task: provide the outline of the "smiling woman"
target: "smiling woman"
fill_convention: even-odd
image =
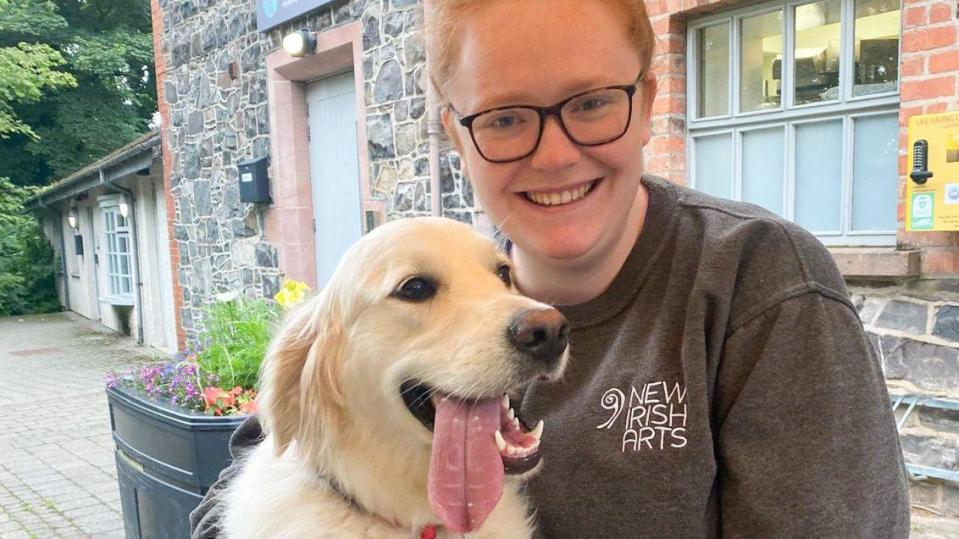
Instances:
[[[531,382],[521,399],[524,418],[545,418],[551,429],[539,447],[547,467],[528,484],[544,537],[634,537],[655,529],[656,536],[803,535],[811,533],[898,536],[908,534],[908,507],[902,462],[882,377],[835,265],[822,245],[802,230],[758,208],[708,197],[644,174],[643,148],[649,140],[656,76],[650,72],[653,33],[642,2],[586,0],[470,1],[440,0],[427,3],[427,56],[431,77],[445,105],[443,119],[482,207],[509,242],[516,286],[531,297],[557,305],[569,319],[575,360],[560,384]],[[756,35],[783,32],[764,18]],[[868,446],[838,438],[852,428]],[[842,477],[845,493],[835,492],[835,478]],[[815,394],[792,389],[816,386]]]

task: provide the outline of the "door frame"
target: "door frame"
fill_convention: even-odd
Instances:
[[[318,34],[315,54],[299,58],[290,57],[282,48],[267,55],[267,91],[271,138],[271,168],[273,204],[267,213],[265,236],[277,248],[280,270],[288,277],[316,287],[315,246],[313,231],[313,214],[306,97],[307,83],[349,70],[353,70],[356,97],[357,141],[361,203],[360,223],[366,223],[368,213],[376,223],[385,221],[385,202],[371,197],[367,136],[361,23],[356,21]]]

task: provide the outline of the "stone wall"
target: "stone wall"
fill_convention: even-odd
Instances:
[[[849,283],[850,292],[871,341],[876,350],[893,395],[916,395],[959,399],[959,281],[952,279],[927,279],[903,283]],[[909,400],[903,400],[896,412],[897,421],[901,423],[900,438],[906,462],[959,474],[959,410],[946,409],[928,404],[916,406],[909,412]],[[914,478],[909,482],[914,507],[937,518],[959,519],[959,484],[935,478]]]
[[[269,136],[266,103],[266,78],[264,52],[273,46],[268,36],[256,33],[251,1],[160,0],[164,33],[158,53],[164,55],[167,69],[162,81],[169,118],[165,126],[172,163],[170,186],[175,206],[173,231],[179,250],[179,262],[175,273],[184,299],[179,317],[189,343],[195,341],[203,307],[219,293],[240,289],[251,296],[272,295],[279,284],[275,249],[260,239],[261,231],[254,206],[240,203],[236,162],[269,154]]]
[[[335,2],[263,34],[256,31],[254,3],[248,0],[158,0],[163,20],[159,51],[166,65],[161,82],[167,112],[166,135],[172,160],[170,186],[175,208],[173,232],[180,253],[176,271],[183,301],[179,314],[187,342],[195,341],[202,322],[202,308],[220,293],[239,289],[249,296],[273,296],[282,279],[275,246],[263,239],[262,212],[269,209],[240,203],[236,162],[271,155],[267,95],[266,55],[280,47],[282,37],[293,29],[304,28],[319,32],[360,19],[363,29],[363,65],[371,188],[370,197],[386,201],[388,219],[430,214],[429,158],[423,48],[416,35],[420,20],[418,0],[360,0]],[[446,145],[441,154],[443,204],[446,215],[472,222],[472,193],[461,175],[458,158]]]

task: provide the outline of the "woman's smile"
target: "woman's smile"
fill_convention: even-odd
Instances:
[[[577,206],[592,194],[595,188],[602,182],[604,178],[597,178],[588,181],[556,189],[529,190],[519,193],[525,200],[533,205],[545,210],[566,210]]]

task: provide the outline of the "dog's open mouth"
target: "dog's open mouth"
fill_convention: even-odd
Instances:
[[[541,459],[539,445],[543,427],[542,420],[531,430],[516,414],[510,405],[508,397],[504,395],[500,403],[499,429],[493,433],[493,439],[502,458],[505,474],[519,475],[534,469]],[[413,382],[405,382],[401,388],[403,399],[410,413],[415,417],[428,429],[435,432],[436,404],[437,399],[450,399],[451,397],[436,392],[427,386]],[[475,404],[466,400],[464,404]]]
[[[407,381],[400,387],[403,400],[411,414],[433,433],[428,490],[431,505],[446,527],[456,533],[468,533],[478,528],[495,506],[501,496],[504,473],[521,474],[534,469],[541,459],[539,448],[543,426],[542,421],[533,429],[527,428],[510,407],[508,396],[468,400],[440,393],[425,385]]]

